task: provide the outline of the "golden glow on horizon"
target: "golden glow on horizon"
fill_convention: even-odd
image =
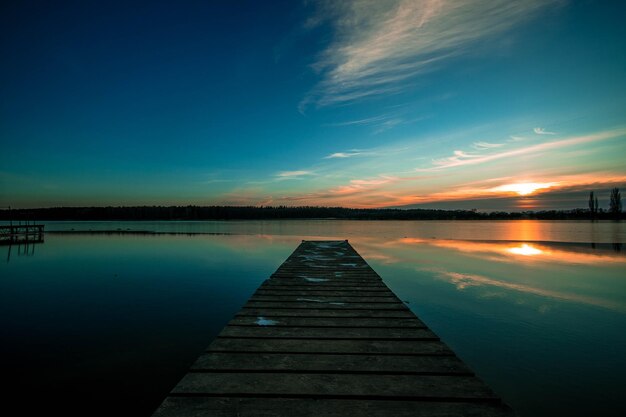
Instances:
[[[509,252],[517,255],[530,256],[538,255],[543,253],[543,251],[531,245],[525,243],[520,246],[509,248],[506,250]]]
[[[260,188],[245,188],[229,195],[219,203],[229,205],[280,205],[293,206],[306,205],[339,206],[357,208],[380,208],[402,206],[417,204],[448,203],[448,207],[453,208],[456,201],[461,202],[465,200],[485,200],[485,207],[479,209],[497,210],[499,206],[490,207],[491,203],[502,197],[517,197],[515,203],[511,203],[512,208],[531,210],[542,208],[546,199],[533,199],[532,196],[574,190],[586,190],[619,186],[626,182],[626,176],[612,172],[592,172],[594,173],[549,176],[541,172],[534,172],[531,180],[526,173],[518,177],[528,179],[512,182],[510,177],[482,179],[458,185],[450,185],[440,184],[438,176],[426,177],[422,175],[405,177],[385,175],[376,175],[342,181],[327,188],[319,188],[309,192],[303,191],[302,184],[313,179],[314,175],[302,175],[297,189],[284,190],[284,195],[280,197],[267,196]],[[588,194],[582,196],[571,204],[586,205]],[[523,236],[518,240],[542,240],[529,236]],[[281,185],[290,181],[280,181]]]
[[[536,191],[542,189],[546,189],[550,188],[557,183],[549,182],[551,183],[521,183],[507,184],[497,187],[493,189],[494,191],[509,192],[514,192],[522,196],[530,195]]]

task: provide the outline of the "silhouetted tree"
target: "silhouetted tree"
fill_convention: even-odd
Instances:
[[[614,188],[611,190],[609,208],[610,213],[614,215],[617,219],[620,217],[622,210],[621,196],[620,192],[618,188]]]
[[[598,202],[597,197],[598,196],[594,197],[594,193],[595,192],[591,191],[589,197],[588,206],[589,204],[590,215],[593,220],[596,216],[598,212]]]

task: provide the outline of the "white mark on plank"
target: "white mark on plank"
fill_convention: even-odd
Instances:
[[[265,317],[259,316],[256,321],[255,323],[260,326],[270,326],[274,325],[278,323],[278,321],[264,318]]]
[[[305,280],[311,282],[325,282],[329,280],[327,279],[318,278],[304,277],[304,278]]]
[[[303,298],[297,298],[297,301],[311,302],[324,303],[332,305],[345,305],[345,303],[341,302],[331,302],[324,300],[315,299]]]

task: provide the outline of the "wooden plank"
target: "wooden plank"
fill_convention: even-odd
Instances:
[[[360,288],[367,287],[368,290],[381,289],[387,290],[387,287],[381,282],[370,281],[366,282],[362,281],[354,282],[339,280],[327,279],[321,282],[313,282],[302,279],[293,279],[289,280],[276,280],[268,281],[261,285],[270,285],[275,286],[301,288],[299,287],[325,289],[327,288],[334,289],[334,287],[341,287]]]
[[[398,303],[399,299],[394,296],[381,297],[353,296],[294,296],[290,295],[282,296],[273,296],[253,295],[250,299],[251,302],[266,301],[270,302],[291,303],[309,302],[324,303]]]
[[[284,265],[271,275],[272,276],[303,273],[308,274],[320,274],[353,276],[361,276],[380,277],[377,273],[370,268],[367,264],[363,263],[358,265],[352,262],[351,265],[328,262],[319,262],[315,264],[311,263]]]
[[[288,309],[290,308],[278,309],[248,308],[244,308],[235,316],[272,317],[325,317],[348,318],[415,318],[415,316],[409,309],[395,310],[354,310],[308,309]]]
[[[303,259],[295,259],[284,263],[277,271],[277,273],[298,271],[303,270],[308,270],[322,273],[330,270],[337,271],[342,271],[348,273],[364,273],[373,275],[376,273],[369,269],[367,264],[351,259],[340,261],[327,260],[327,257],[320,256],[316,259],[305,260]]]
[[[290,303],[263,301],[250,301],[245,304],[244,308],[255,308],[294,309],[298,308],[307,309],[326,309],[347,310],[351,309],[370,310],[404,310],[408,309],[402,302],[388,303],[358,303],[336,302],[294,302]]]
[[[388,340],[384,341],[374,340],[307,340],[305,344],[301,339],[279,339],[217,338],[212,342],[207,351],[246,352],[244,351],[267,352],[310,353],[325,354],[331,353],[336,354],[380,354],[403,355],[448,355],[452,354],[451,350],[443,343],[439,341],[422,341]]]
[[[313,296],[336,297],[393,297],[397,300],[392,292],[387,290],[385,291],[373,291],[351,290],[343,290],[335,291],[331,290],[321,291],[315,289],[307,290],[285,290],[263,289],[259,289],[254,294],[254,296],[263,296],[267,297],[274,296],[285,296],[308,297]]]
[[[306,373],[293,374],[285,373],[240,373],[222,372],[200,373],[189,372],[174,388],[171,394],[183,394],[256,396],[326,398],[339,397],[339,398],[386,399],[393,397],[400,399],[487,401],[500,401],[484,383],[474,377],[462,376],[434,376],[426,375],[418,377],[405,375],[330,374]]]
[[[292,372],[361,373],[408,374],[435,375],[472,375],[471,371],[464,363],[454,356],[424,356],[420,357],[408,356],[356,355],[320,355],[316,354],[244,353],[209,353],[201,355],[191,367],[192,371],[241,371]]]
[[[437,336],[428,329],[420,328],[404,328],[400,329],[394,328],[336,328],[328,327],[324,328],[308,327],[281,327],[267,326],[263,327],[259,326],[255,327],[228,326],[222,330],[218,337],[250,337],[304,339],[389,339],[416,340],[438,340]]]
[[[323,400],[302,398],[295,399],[279,398],[203,397],[168,397],[154,415],[154,417],[237,417],[241,416],[250,417],[268,417],[272,416],[281,417],[291,416],[308,417],[346,417],[350,416],[437,417],[501,417],[514,415],[510,409],[500,404],[492,403],[437,402],[421,401],[397,401],[364,399],[360,400],[330,399]]]
[[[344,275],[340,276],[321,274],[314,274],[298,272],[291,272],[284,275],[276,275],[271,277],[269,281],[274,284],[278,283],[285,284],[309,284],[333,282],[337,283],[354,284],[381,284],[382,280],[378,277],[372,276],[365,276],[361,275],[357,276],[348,276]]]
[[[309,263],[285,265],[281,266],[272,276],[290,273],[324,274],[347,275],[360,275],[375,276],[379,277],[379,275],[365,264],[358,265],[352,264],[349,266],[345,266],[340,264],[328,262],[318,262],[317,264]]]
[[[284,276],[279,276],[275,275],[264,281],[264,283],[276,285],[315,285],[322,286],[330,284],[338,284],[345,283],[351,285],[355,282],[364,281],[366,286],[385,286],[384,282],[380,279],[371,277],[354,277],[336,276],[333,274],[301,274],[297,275],[289,274],[290,275],[285,274]]]
[[[382,285],[368,286],[358,286],[336,285],[325,285],[321,283],[297,285],[289,285],[267,284],[263,283],[259,288],[259,291],[317,291],[321,292],[328,291],[332,292],[335,291],[361,291],[369,293],[390,292],[390,291],[387,287]]]
[[[337,317],[317,318],[295,317],[286,317],[284,318],[274,318],[270,324],[273,327],[280,327],[284,326],[295,327],[354,327],[352,328],[367,327],[402,328],[426,328],[423,322],[416,318],[407,318],[403,319],[391,318],[345,318]],[[237,316],[228,323],[229,326],[237,325],[242,326],[252,326],[267,325],[265,316],[253,316],[243,317]]]

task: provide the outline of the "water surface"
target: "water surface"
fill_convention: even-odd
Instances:
[[[38,392],[48,408],[76,412],[86,404],[98,414],[115,413],[123,406],[136,415],[149,415],[189,366],[262,281],[282,263],[302,239],[348,239],[391,288],[502,397],[523,416],[576,415],[623,415],[626,410],[621,397],[626,381],[626,256],[621,247],[626,230],[623,223],[529,222],[427,222],[319,221],[177,222],[130,222],[48,223],[47,230],[107,230],[115,233],[47,233],[45,243],[28,248],[1,247],[0,312],[3,368],[12,384],[11,396],[17,399]],[[117,229],[164,233],[120,234]],[[36,401],[19,402],[23,410],[39,405]]]

